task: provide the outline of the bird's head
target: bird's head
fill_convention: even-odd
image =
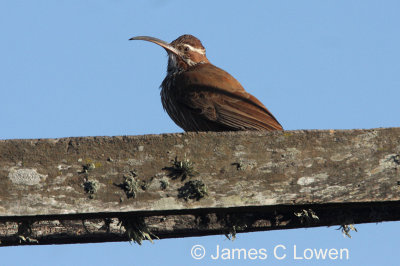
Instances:
[[[166,42],[156,38],[147,36],[139,36],[131,38],[130,40],[142,40],[152,42],[159,45],[164,48],[167,52],[169,57],[168,64],[168,74],[172,74],[178,72],[186,70],[190,67],[196,65],[200,63],[207,63],[209,62],[206,56],[206,52],[200,40],[195,37],[191,35],[183,35],[170,43]]]

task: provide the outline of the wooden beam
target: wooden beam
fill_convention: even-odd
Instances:
[[[97,137],[0,141],[0,240],[3,245],[100,242],[127,240],[126,229],[129,220],[146,226],[146,230],[161,238],[191,236],[264,230],[399,220],[400,194],[400,128],[364,130],[316,130],[306,131],[195,133],[114,137]]]

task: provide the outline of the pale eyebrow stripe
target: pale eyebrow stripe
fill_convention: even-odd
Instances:
[[[191,45],[185,44],[183,45],[187,47],[190,49],[190,50],[198,53],[204,55],[205,53],[205,49],[201,49],[192,47]]]

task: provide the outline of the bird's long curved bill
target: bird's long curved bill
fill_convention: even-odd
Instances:
[[[177,55],[179,55],[179,51],[173,47],[173,46],[166,42],[157,38],[152,37],[148,36],[138,36],[128,39],[131,40],[142,40],[152,42],[162,47],[168,51],[173,53]]]

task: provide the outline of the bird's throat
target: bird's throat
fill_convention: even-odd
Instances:
[[[184,62],[174,54],[170,53],[172,54],[169,54],[168,64],[167,71],[169,75],[170,75],[181,72],[181,71],[185,70]]]

